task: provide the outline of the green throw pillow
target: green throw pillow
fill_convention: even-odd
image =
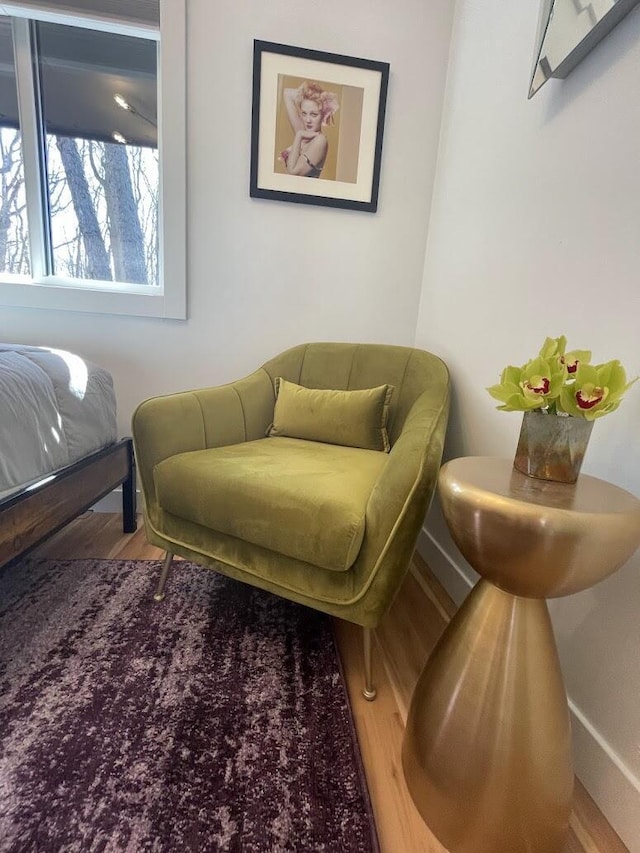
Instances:
[[[284,436],[352,447],[389,452],[390,446],[387,430],[387,422],[390,400],[395,386],[384,385],[371,389],[350,391],[309,389],[278,377],[276,381],[276,399],[273,422],[267,431],[267,436]]]

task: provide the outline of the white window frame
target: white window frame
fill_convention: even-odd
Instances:
[[[0,13],[18,18],[84,27],[160,41],[158,71],[159,154],[160,159],[159,230],[158,286],[116,282],[105,282],[44,275],[43,250],[44,216],[39,198],[29,198],[29,191],[38,192],[37,173],[39,163],[34,142],[35,118],[30,92],[18,92],[22,116],[23,151],[32,264],[32,277],[26,282],[22,276],[0,275],[0,304],[5,306],[182,319],[186,319],[186,62],[186,0],[160,0],[160,29],[151,26],[116,22],[110,18],[34,9],[0,0]],[[16,22],[15,62],[17,74],[31,75],[30,58],[25,52],[27,25],[25,20]]]

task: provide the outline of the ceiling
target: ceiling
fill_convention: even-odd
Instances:
[[[130,144],[151,147],[157,147],[157,85],[156,81],[157,41],[86,29],[39,22],[36,26],[36,40],[39,48],[43,118],[48,133],[113,142],[112,132],[119,131]],[[0,18],[0,125],[18,127],[18,109],[15,83],[10,21]],[[131,105],[135,112],[125,111],[114,102],[113,95],[120,93]]]
[[[98,15],[104,18],[109,18],[126,23],[143,24],[155,26],[159,26],[159,0],[0,0],[0,13],[5,3],[21,7],[29,12],[30,8],[38,12],[50,10],[55,12],[76,15]]]

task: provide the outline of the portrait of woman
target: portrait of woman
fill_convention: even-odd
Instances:
[[[298,47],[254,40],[251,140],[251,163],[249,189],[251,197],[371,211],[377,210],[383,128],[389,72],[389,64]]]
[[[329,154],[330,143],[325,129],[335,124],[334,116],[339,108],[338,94],[325,90],[319,82],[305,80],[296,87],[284,87],[282,91],[282,101],[293,138],[291,144],[280,152],[279,159],[284,165],[288,174],[303,177],[333,179],[335,174],[323,173]]]

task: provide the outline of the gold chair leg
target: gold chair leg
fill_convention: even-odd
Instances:
[[[164,589],[171,566],[173,558],[173,553],[167,551],[156,592],[153,597],[155,602],[160,602],[164,599],[165,595]]]
[[[376,698],[377,692],[372,683],[372,663],[371,652],[372,628],[363,627],[363,634],[364,658],[364,673],[365,685],[363,691],[364,698],[368,701],[372,701]]]

